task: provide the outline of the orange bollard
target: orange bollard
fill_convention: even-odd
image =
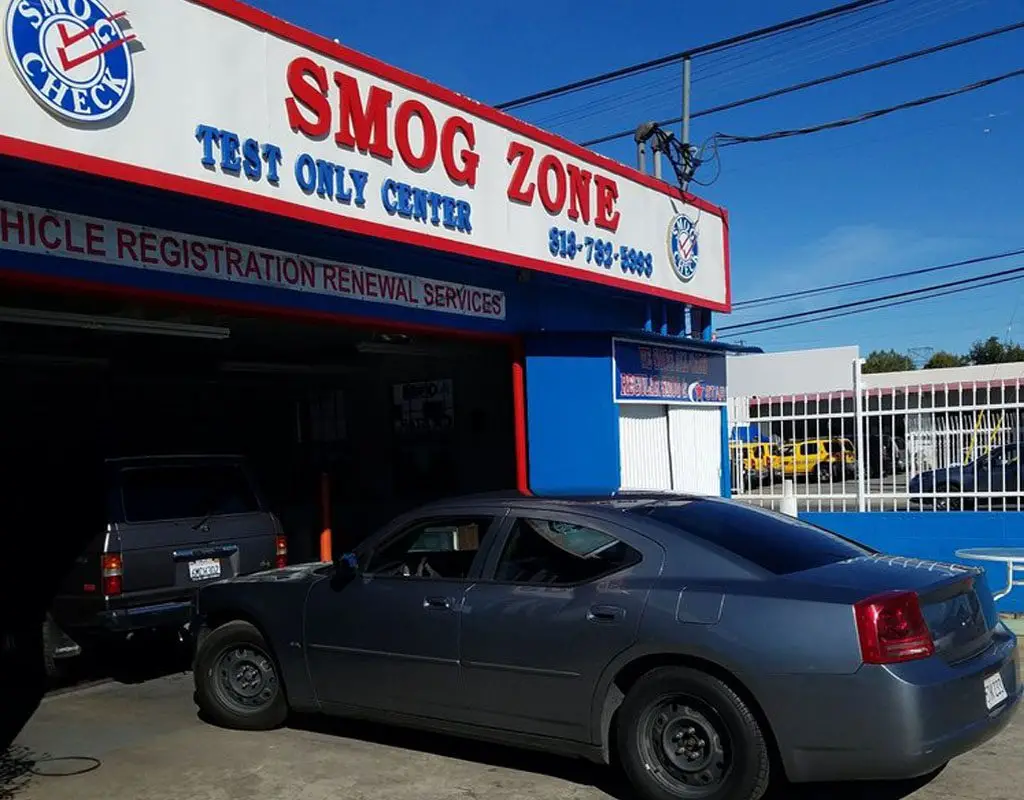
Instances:
[[[329,473],[324,472],[321,477],[321,496],[322,518],[323,527],[320,536],[320,558],[322,562],[332,562],[332,541],[331,518],[330,492],[331,486]]]

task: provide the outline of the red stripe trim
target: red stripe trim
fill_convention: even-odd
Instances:
[[[192,179],[0,135],[0,154],[40,163],[211,200],[367,236],[469,257],[604,285],[638,293],[638,284],[635,280],[623,279],[579,270],[475,245],[449,241],[438,237],[337,215],[296,204]],[[642,294],[696,305],[728,312],[728,305],[650,286],[644,286]]]

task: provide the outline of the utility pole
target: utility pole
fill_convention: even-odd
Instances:
[[[688,56],[683,59],[682,90],[681,142],[685,159],[685,163],[689,165],[690,125],[691,76],[691,58]],[[688,183],[684,183],[682,190],[687,191]]]

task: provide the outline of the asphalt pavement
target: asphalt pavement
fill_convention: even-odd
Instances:
[[[113,682],[46,696],[38,712],[0,764],[0,800],[183,800],[238,800],[287,798],[291,800],[479,800],[512,800],[542,798],[554,800],[626,799],[634,796],[611,770],[552,756],[363,724],[305,719],[300,725],[268,733],[244,733],[219,729],[199,720],[192,698],[192,679],[184,672],[128,684]],[[777,786],[772,795],[779,800],[1019,800],[1024,782],[1024,719],[1019,718],[1000,737],[954,762],[932,779],[907,783]]]

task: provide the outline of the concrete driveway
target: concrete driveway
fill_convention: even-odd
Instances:
[[[48,697],[0,765],[0,800],[239,800],[285,798],[292,800],[406,800],[549,798],[580,800],[633,797],[610,772],[585,763],[417,733],[395,732],[373,726],[324,722],[267,733],[240,733],[217,729],[198,720],[193,702],[191,675],[179,674],[131,685],[113,683]],[[1019,800],[1024,777],[1024,720],[1022,716],[1000,738],[954,763],[928,783],[869,785],[783,787],[773,793],[778,800],[954,800]]]

